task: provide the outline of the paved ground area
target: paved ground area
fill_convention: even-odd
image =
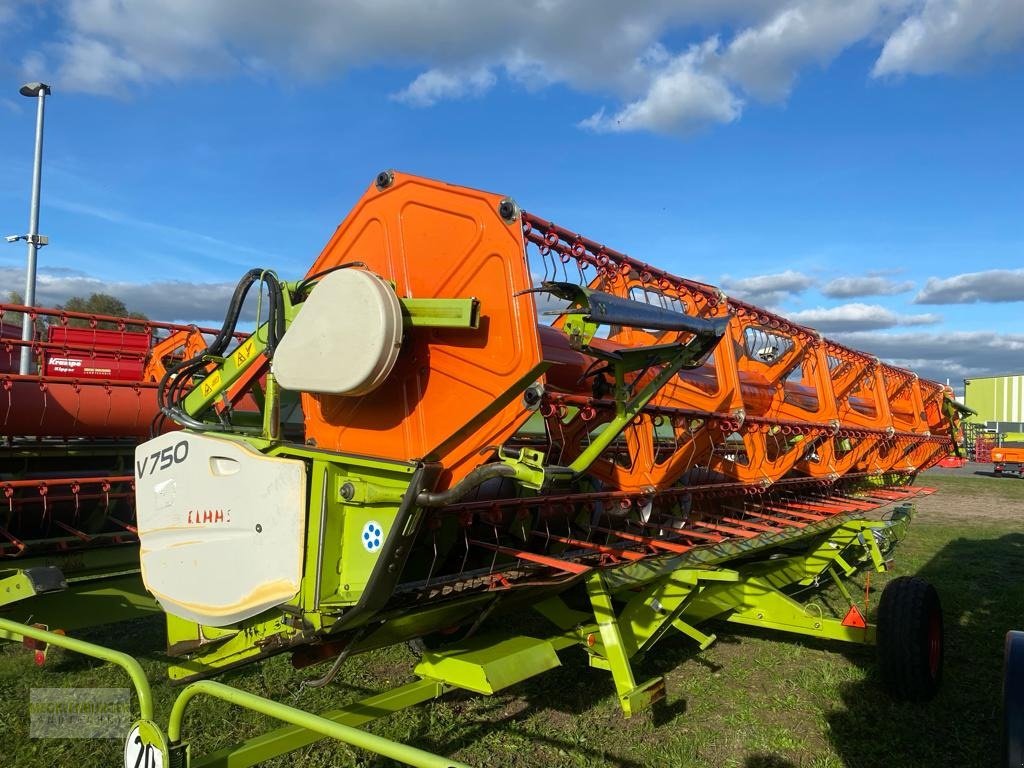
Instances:
[[[998,475],[993,472],[993,465],[989,463],[969,462],[961,468],[950,468],[936,467],[928,470],[922,474],[922,480],[932,477],[959,477],[963,476],[978,477],[988,477],[996,480],[1013,479],[1020,479],[1015,475]]]

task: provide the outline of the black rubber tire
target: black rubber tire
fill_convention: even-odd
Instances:
[[[907,701],[924,702],[936,696],[941,684],[944,649],[944,633],[942,612],[938,593],[930,583],[918,576],[896,578],[885,587],[879,605],[877,627],[877,647],[880,672],[883,683],[893,698]]]
[[[1009,631],[1006,636],[1004,658],[1003,705],[1005,765],[1011,768],[1022,768],[1024,764],[1024,631]]]

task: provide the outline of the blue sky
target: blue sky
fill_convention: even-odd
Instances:
[[[790,0],[616,3],[566,0],[505,5],[456,1],[334,4],[164,0],[128,5],[97,0],[54,3],[0,0],[0,224],[5,234],[25,231],[35,106],[16,92],[24,80],[45,79],[55,90],[48,102],[41,229],[52,241],[41,253],[40,297],[55,302],[93,289],[117,293],[131,306],[163,319],[218,320],[235,279],[250,266],[271,266],[287,277],[299,277],[378,170],[391,167],[512,195],[526,208],[681,275],[703,279],[936,379],[1024,370],[1024,217],[1024,152],[1024,11],[1019,0]],[[0,249],[0,288],[21,290],[22,244]]]

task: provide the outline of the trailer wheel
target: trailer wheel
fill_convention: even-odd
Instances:
[[[1004,659],[1003,704],[1005,765],[1012,768],[1021,768],[1024,764],[1024,631],[1011,631],[1006,634]]]
[[[941,682],[944,646],[943,617],[938,593],[930,583],[919,577],[900,577],[889,583],[883,591],[879,606],[877,628],[877,646],[881,677],[885,686],[894,698],[909,701],[927,701],[936,695]]]

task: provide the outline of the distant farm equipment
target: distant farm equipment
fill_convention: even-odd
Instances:
[[[1006,445],[991,449],[991,460],[993,464],[993,469],[996,474],[1013,473],[1019,476],[1024,476],[1024,446],[1014,446]]]

